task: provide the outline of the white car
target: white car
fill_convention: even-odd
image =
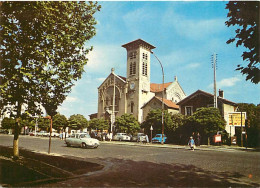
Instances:
[[[45,136],[46,137],[48,133],[46,132],[48,131],[39,131],[41,132],[36,132],[36,136]]]
[[[91,136],[87,133],[77,133],[72,135],[68,138],[66,138],[65,142],[68,147],[71,146],[79,146],[83,148],[96,148],[100,145],[99,140],[89,137]]]
[[[117,133],[113,136],[113,140],[122,141],[130,141],[131,137],[129,136],[125,133]]]
[[[59,137],[60,135],[60,134],[56,132],[52,132],[51,136],[52,134],[52,137]],[[50,133],[47,133],[48,138],[50,135]]]

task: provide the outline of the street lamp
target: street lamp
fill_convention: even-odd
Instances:
[[[153,51],[150,51],[155,57],[158,61],[160,64],[162,71],[162,84],[163,82],[162,87],[163,87],[162,92],[162,108],[161,106],[162,110],[162,137],[161,144],[164,144],[164,101],[163,103],[164,97],[164,70],[161,62],[158,58],[154,53]]]

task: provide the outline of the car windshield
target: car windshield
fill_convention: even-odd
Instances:
[[[156,135],[156,137],[161,137],[161,135]]]
[[[82,134],[81,133],[80,138],[91,138],[89,134]]]

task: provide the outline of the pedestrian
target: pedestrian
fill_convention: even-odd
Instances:
[[[196,146],[200,146],[200,143],[201,137],[199,133],[197,133],[196,144]]]
[[[149,139],[147,134],[145,137],[146,137],[146,143],[149,143]]]
[[[194,151],[195,149],[195,143],[193,137],[191,136],[189,140],[188,145],[189,145],[191,150]]]

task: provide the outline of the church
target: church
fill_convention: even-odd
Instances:
[[[165,109],[172,113],[179,113],[179,106],[175,104],[177,103],[186,97],[185,93],[178,82],[176,75],[173,82],[156,84],[150,82],[151,75],[150,74],[150,70],[151,50],[155,48],[154,46],[141,39],[136,40],[123,45],[121,46],[126,49],[127,54],[126,69],[126,77],[122,76],[116,74],[112,67],[111,72],[101,85],[98,88],[98,112],[96,115],[97,118],[102,118],[114,121],[115,117],[119,117],[124,114],[133,114],[140,123],[142,123],[151,109],[161,108],[163,101]],[[164,96],[162,101],[162,93],[164,90]]]

